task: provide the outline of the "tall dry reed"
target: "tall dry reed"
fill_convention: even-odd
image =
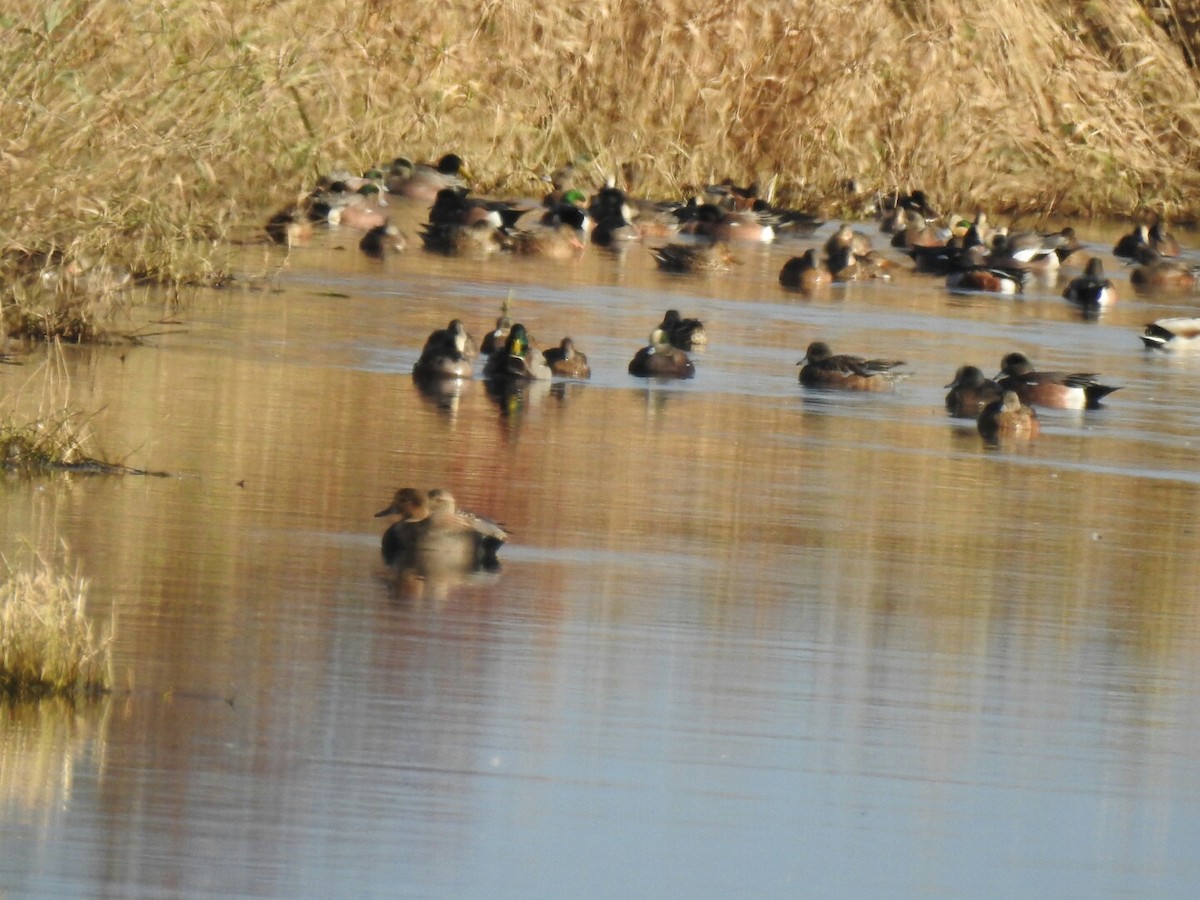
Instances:
[[[1192,4],[1125,1],[1067,4],[1038,0],[893,0],[735,3],[728,0],[602,0],[587,4],[537,4],[519,0],[466,4],[395,4],[375,0],[124,3],[120,0],[11,0],[0,18],[0,190],[9,213],[0,224],[9,282],[23,253],[53,250],[165,279],[202,280],[220,275],[224,241],[257,234],[266,215],[336,165],[360,168],[401,155],[429,159],[450,148],[466,157],[482,190],[530,193],[540,189],[539,176],[568,158],[584,159],[596,179],[636,160],[648,193],[672,194],[716,178],[758,179],[787,201],[844,214],[859,201],[844,192],[849,182],[868,190],[922,186],[947,207],[1119,215],[1150,203],[1177,217],[1200,210],[1200,100],[1194,68],[1197,18]]]
[[[0,694],[12,697],[50,696],[87,696],[102,693],[110,688],[110,653],[112,634],[99,635],[86,614],[87,583],[78,572],[66,575],[56,572],[43,560],[37,559],[28,567],[17,567],[0,558]]]

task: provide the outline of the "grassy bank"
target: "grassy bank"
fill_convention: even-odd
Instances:
[[[95,695],[110,689],[110,635],[98,636],[85,614],[87,583],[79,574],[65,575],[56,572],[41,559],[26,567],[15,567],[0,559],[0,694],[15,697],[63,696],[72,697]]]
[[[0,194],[10,199],[0,238],[8,281],[33,251],[54,251],[169,280],[204,280],[220,273],[222,242],[258,233],[267,215],[334,165],[358,168],[402,154],[421,160],[454,148],[466,158],[481,190],[532,194],[542,173],[570,157],[585,156],[599,176],[630,160],[642,164],[647,194],[678,195],[685,186],[722,178],[771,180],[786,201],[842,214],[855,206],[842,187],[849,178],[865,190],[922,187],[949,208],[1124,215],[1144,203],[1190,219],[1200,208],[1200,106],[1195,69],[1196,21],[1188,3],[1151,16],[1152,0],[1073,4],[1036,0],[814,3],[603,0],[579,6],[510,2],[397,6],[378,2],[122,2],[114,0],[11,1],[0,16]]]

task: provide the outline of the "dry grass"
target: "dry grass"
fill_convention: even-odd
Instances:
[[[98,636],[85,611],[88,584],[77,571],[72,575],[57,574],[40,558],[27,568],[16,568],[1,558],[0,586],[0,693],[11,697],[72,696],[94,696],[109,690],[112,634]]]
[[[922,187],[949,208],[1123,215],[1146,203],[1191,219],[1200,209],[1200,100],[1194,68],[1198,16],[1194,2],[1053,3],[1049,0],[868,0],[862,3],[601,0],[590,4],[394,4],[371,0],[123,3],[118,0],[11,0],[0,14],[0,192],[9,199],[0,249],[94,260],[121,272],[179,283],[220,278],[224,242],[260,233],[266,216],[335,165],[361,169],[399,154],[427,159],[454,148],[467,158],[481,190],[528,193],[540,190],[539,175],[567,159],[584,159],[597,179],[634,160],[643,172],[646,192],[667,195],[725,176],[769,182],[786,201],[845,214],[860,202],[844,190],[849,179],[865,190]]]

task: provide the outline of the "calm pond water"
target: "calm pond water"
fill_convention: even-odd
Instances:
[[[91,581],[91,613],[115,627],[116,695],[93,707],[0,707],[0,896],[775,897],[1194,897],[1200,889],[1200,528],[1200,354],[1147,355],[1136,336],[1145,322],[1189,309],[1193,300],[1139,300],[1109,254],[1118,227],[1075,223],[1110,265],[1123,299],[1098,322],[1083,322],[1055,288],[1033,288],[1021,299],[949,295],[939,281],[907,273],[806,298],[778,287],[781,262],[825,236],[740,250],[736,271],[694,277],[659,274],[644,247],[616,255],[591,249],[578,261],[441,259],[416,250],[373,265],[341,234],[292,254],[251,247],[236,258],[241,288],[201,293],[142,348],[66,348],[0,371],[5,402],[35,412],[50,394],[88,412],[101,454],[172,476],[3,479],[0,553],[69,556]],[[514,312],[546,346],[569,333],[592,360],[592,382],[544,385],[497,402],[478,380],[451,397],[423,396],[409,375],[427,333],[457,315],[481,336],[511,291]],[[383,576],[376,511],[403,485],[450,487],[462,505],[505,522],[514,534],[495,577],[401,593]],[[1098,372],[1122,389],[1098,412],[1044,412],[1042,435],[1029,445],[986,448],[971,425],[945,417],[942,386],[967,362],[991,372],[1015,348],[1045,367]],[[838,351],[905,358],[911,375],[892,395],[823,395],[800,388],[795,363],[818,337]],[[626,363],[669,305],[706,320],[712,340],[690,383],[646,383],[626,375]]]

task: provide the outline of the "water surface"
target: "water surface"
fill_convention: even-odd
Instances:
[[[91,613],[115,627],[116,694],[96,707],[29,706],[0,711],[0,893],[13,896],[810,897],[1194,897],[1200,882],[1200,643],[1197,633],[1200,354],[1145,354],[1136,335],[1146,321],[1192,308],[1192,299],[1138,299],[1112,257],[1113,227],[1075,223],[1113,270],[1123,299],[1099,321],[1083,321],[1052,286],[1035,287],[1020,299],[949,295],[938,281],[901,272],[891,281],[844,285],[812,298],[782,290],[775,279],[784,259],[826,236],[741,250],[736,271],[695,277],[661,275],[640,246],[618,255],[592,249],[578,261],[440,259],[416,250],[374,265],[336,233],[292,254],[253,248],[236,257],[237,286],[198,294],[168,331],[138,348],[69,348],[0,372],[7,401],[36,411],[47,377],[87,411],[103,454],[171,477],[4,479],[0,553],[69,554],[91,581]],[[378,562],[379,510],[399,485],[450,487],[463,505],[503,521],[514,533],[499,575],[398,591]],[[592,381],[538,386],[495,399],[480,381],[444,397],[421,394],[408,375],[428,332],[457,316],[482,335],[511,291],[514,314],[547,346],[569,333],[592,360]],[[1015,348],[1047,368],[1094,371],[1123,388],[1098,412],[1046,411],[1037,441],[992,449],[942,410],[943,387],[963,363],[994,369]],[[818,337],[838,351],[905,358],[911,375],[893,394],[858,397],[805,392],[794,364]],[[669,305],[705,320],[712,338],[690,383],[646,383],[626,375],[626,364]]]

